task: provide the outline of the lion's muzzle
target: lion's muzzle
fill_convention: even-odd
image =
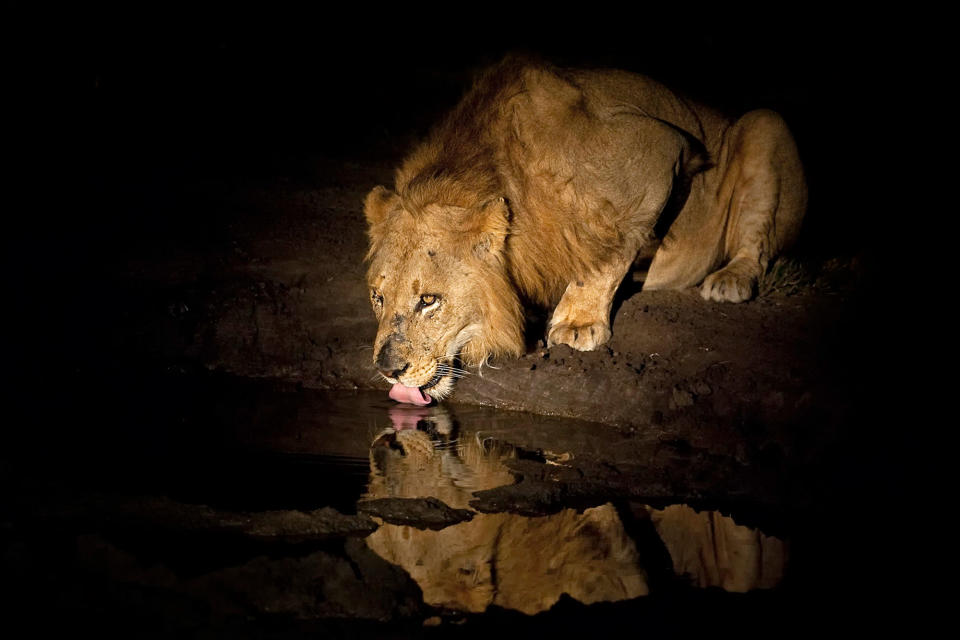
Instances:
[[[396,342],[404,339],[399,336],[393,335],[388,337],[381,347],[375,359],[375,365],[380,373],[388,379],[397,380],[409,368],[410,364],[398,351]]]

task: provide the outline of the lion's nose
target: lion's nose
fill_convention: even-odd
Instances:
[[[389,378],[398,379],[401,374],[406,371],[409,367],[409,363],[405,363],[402,368],[390,370],[379,367],[378,366],[378,370],[385,376]]]
[[[396,379],[410,367],[409,363],[404,361],[394,350],[392,340],[387,340],[381,348],[377,356],[375,363],[378,370],[386,377]]]

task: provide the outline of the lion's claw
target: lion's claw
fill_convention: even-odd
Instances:
[[[551,327],[548,333],[547,342],[548,346],[553,346],[559,344],[566,344],[579,351],[591,351],[606,343],[612,335],[609,327],[601,323],[595,323],[584,325],[575,325],[563,323]]]
[[[706,300],[738,303],[748,300],[753,297],[756,282],[756,278],[749,274],[741,273],[737,266],[732,264],[727,267],[711,274],[706,278],[701,286],[701,296]]]

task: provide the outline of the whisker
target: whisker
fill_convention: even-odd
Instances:
[[[467,370],[444,363],[438,361],[437,365],[437,369],[443,373],[448,374],[456,374],[462,376],[474,375],[472,373]]]
[[[382,374],[378,372],[375,372],[369,379],[372,381],[386,381]]]

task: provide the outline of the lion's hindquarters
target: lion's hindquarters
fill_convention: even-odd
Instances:
[[[723,237],[725,226],[725,212],[718,207],[716,193],[717,174],[711,170],[700,174],[693,178],[689,194],[680,212],[670,226],[652,260],[644,282],[644,290],[669,289],[681,289],[697,285],[719,262],[723,253]]]
[[[717,166],[698,176],[688,201],[671,227],[651,266],[645,288],[683,288],[703,282],[701,292],[706,299],[739,302],[752,296],[755,284],[770,260],[793,242],[798,233],[806,209],[806,188],[799,156],[791,134],[779,114],[766,110],[749,112],[732,126],[717,156]]]
[[[727,259],[740,255],[756,256],[765,267],[766,263],[795,240],[805,213],[807,196],[802,166],[794,140],[784,121],[777,113],[767,110],[757,110],[744,115],[734,126],[730,136],[733,142],[731,166],[736,171],[731,177],[734,182],[733,197],[730,203],[730,217],[725,238]]]

